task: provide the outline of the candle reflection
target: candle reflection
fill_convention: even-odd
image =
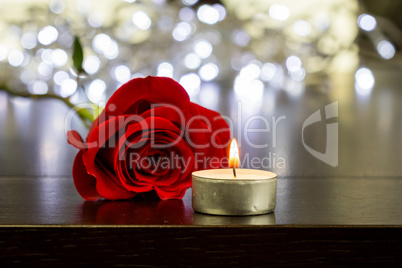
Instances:
[[[254,216],[242,216],[238,217],[228,216],[217,216],[198,213],[195,212],[193,216],[193,220],[192,224],[195,225],[272,225],[276,224],[275,213],[266,214],[262,215]]]

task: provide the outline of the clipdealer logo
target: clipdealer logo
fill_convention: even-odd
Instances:
[[[321,108],[307,118],[303,124],[302,129],[302,139],[303,145],[308,152],[316,158],[325,163],[333,167],[338,167],[338,123],[326,123],[326,148],[325,153],[318,152],[307,145],[304,140],[304,132],[305,128],[317,122],[322,121]],[[331,118],[338,117],[338,101],[333,102],[333,103],[326,105],[324,109],[325,115],[325,121]]]

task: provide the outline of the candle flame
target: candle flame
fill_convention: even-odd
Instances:
[[[239,152],[237,143],[235,139],[233,139],[230,146],[229,157],[229,167],[232,167],[233,169],[234,177],[236,177],[236,171],[235,169],[239,167],[239,161],[240,163],[239,156]]]

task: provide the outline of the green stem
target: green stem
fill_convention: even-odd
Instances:
[[[64,98],[60,96],[54,94],[50,94],[34,95],[34,94],[18,92],[10,89],[6,86],[4,85],[0,85],[0,90],[3,90],[11,95],[20,97],[41,99],[42,98],[50,98],[57,99],[63,102],[70,108],[75,109],[75,105],[74,104],[70,102],[68,98]],[[78,115],[82,120],[86,127],[90,128],[90,124],[88,124],[88,120],[91,122],[95,121],[94,120],[93,115],[86,109],[78,109],[80,110],[76,110]]]

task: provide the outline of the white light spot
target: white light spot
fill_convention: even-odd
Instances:
[[[90,14],[88,18],[88,22],[92,27],[97,28],[103,25],[104,20],[103,16],[100,13],[94,12]]]
[[[197,54],[200,57],[204,59],[210,56],[213,50],[211,43],[205,40],[197,40],[194,46],[194,50]]]
[[[263,81],[270,81],[275,76],[276,70],[276,66],[274,64],[270,63],[265,63],[262,67],[260,76]]]
[[[235,79],[234,86],[235,94],[241,97],[246,97],[254,101],[258,101],[261,100],[263,93],[264,88],[264,84],[259,80],[250,80],[246,79],[240,75],[238,75]]]
[[[197,16],[200,21],[204,23],[212,25],[219,21],[220,15],[218,10],[209,5],[206,4],[199,7],[197,12]]]
[[[299,97],[303,94],[304,90],[304,86],[303,83],[301,83],[294,81],[289,81],[289,82],[285,87],[284,89],[290,96],[298,98]]]
[[[91,102],[95,103],[95,104],[100,102],[101,101],[105,100],[105,94],[106,86],[105,82],[99,79],[95,79],[90,85],[87,91],[87,95]]]
[[[63,0],[51,0],[49,4],[49,9],[55,14],[62,14],[65,9],[65,4]]]
[[[184,7],[180,10],[179,15],[180,19],[188,22],[193,20],[195,16],[195,13],[193,9],[189,7]]]
[[[394,57],[395,53],[395,48],[393,45],[393,44],[386,40],[385,40],[378,42],[377,49],[378,53],[385,59],[390,59]]]
[[[68,60],[68,56],[66,52],[64,50],[60,49],[55,49],[52,53],[52,62],[55,67],[60,67],[64,66],[67,62]]]
[[[194,97],[198,95],[200,89],[200,85],[201,81],[198,75],[193,73],[189,73],[184,75],[180,78],[179,82],[185,89],[189,95],[190,97]]]
[[[24,59],[24,56],[22,52],[17,50],[12,50],[8,55],[8,60],[9,64],[15,67],[19,66],[23,63]]]
[[[92,6],[92,2],[90,1],[85,1],[81,0],[76,2],[76,7],[79,13],[86,15],[87,14],[91,11]]]
[[[241,69],[240,74],[240,75],[243,80],[250,81],[256,79],[260,76],[260,73],[261,71],[259,66],[253,63],[251,64],[249,64]]]
[[[284,5],[277,4],[273,4],[270,8],[269,10],[269,14],[272,18],[280,21],[284,21],[288,19],[290,13],[288,7]]]
[[[92,45],[95,51],[99,53],[104,55],[105,57],[109,59],[113,59],[117,57],[119,52],[118,44],[107,35],[105,34],[99,34],[94,37],[94,38],[92,42]]]
[[[84,60],[83,65],[84,70],[89,74],[94,74],[99,70],[100,64],[101,63],[99,58],[93,55],[91,55]]]
[[[45,26],[38,34],[38,39],[41,44],[45,45],[49,45],[56,41],[58,36],[58,32],[55,27],[51,26]]]
[[[254,101],[258,101],[262,99],[264,90],[264,83],[259,80],[252,80],[250,84],[248,90],[247,97],[252,100]]]
[[[219,86],[215,83],[203,83],[199,94],[200,104],[205,107],[210,109],[217,110],[219,102]]]
[[[59,43],[63,46],[67,48],[71,47],[73,43],[74,40],[71,34],[67,33],[63,33],[60,37],[59,39]]]
[[[157,76],[165,77],[169,77],[171,78],[173,77],[173,73],[174,69],[172,65],[170,63],[166,62],[163,62],[159,64],[157,70]]]
[[[8,50],[7,47],[4,46],[0,44],[0,61],[2,61],[6,59],[8,54]]]
[[[37,81],[36,81],[30,84],[28,88],[29,90],[32,94],[41,95],[46,94],[48,91],[48,85],[43,81],[39,81],[41,80]]]
[[[130,80],[131,74],[130,70],[127,66],[123,65],[119,65],[121,66],[117,66],[114,71],[114,76],[117,81],[121,83],[124,83]]]
[[[47,63],[52,64],[52,50],[50,49],[41,49],[40,52],[40,56],[42,60],[42,61]]]
[[[30,49],[34,48],[37,44],[37,36],[35,32],[27,32],[23,34],[21,38],[21,45],[26,49]]]
[[[71,79],[66,79],[62,82],[61,86],[60,95],[63,97],[68,97],[72,95],[76,92],[77,88],[77,83],[75,80]]]
[[[375,82],[375,81],[374,77],[371,71],[367,68],[361,68],[356,71],[355,76],[355,88],[357,93],[361,95],[366,95],[370,94]]]
[[[202,80],[206,81],[210,81],[214,79],[218,76],[219,72],[219,70],[218,66],[212,63],[208,63],[208,64],[203,65],[200,69],[198,73]]]
[[[233,32],[232,37],[233,40],[235,44],[241,47],[244,47],[248,45],[250,41],[250,39],[249,35],[245,32],[241,30],[237,30]]]
[[[29,69],[22,71],[20,75],[20,80],[25,84],[27,85],[31,83],[31,82],[37,78],[36,73]]]
[[[59,71],[55,73],[53,79],[55,83],[55,84],[59,85],[63,85],[62,84],[64,80],[69,79],[69,76],[67,72],[63,71]]]
[[[367,14],[363,14],[359,16],[357,22],[360,28],[366,31],[373,31],[375,28],[377,23],[375,18],[372,16]]]
[[[142,30],[146,30],[151,26],[151,22],[152,22],[150,18],[145,12],[141,11],[138,11],[134,13],[132,17],[132,20],[135,26]]]
[[[304,69],[305,68],[300,68],[295,71],[291,71],[290,73],[291,77],[294,81],[303,81],[305,77],[306,73]]]
[[[293,31],[297,34],[301,36],[307,36],[309,35],[311,31],[311,27],[309,23],[303,20],[297,20],[293,25]]]
[[[219,15],[218,21],[221,21],[225,19],[226,15],[226,11],[225,7],[220,4],[214,4],[212,7],[216,10],[218,11]]]
[[[302,65],[302,63],[299,57],[295,56],[291,56],[287,58],[286,62],[286,66],[289,71],[294,72],[298,70]]]
[[[173,31],[172,35],[175,40],[180,42],[185,40],[190,36],[192,29],[190,24],[186,22],[181,22],[177,24]]]
[[[190,6],[193,5],[199,1],[197,0],[182,0],[183,4]]]
[[[107,50],[108,50],[112,43],[112,39],[107,35],[102,33],[95,36],[92,42],[92,45],[95,51],[102,54]]]
[[[38,66],[38,73],[44,78],[49,79],[53,71],[53,66],[50,64],[45,62],[41,62]]]
[[[190,69],[195,69],[199,67],[201,63],[201,59],[200,58],[197,54],[192,53],[185,55],[184,62],[185,66]]]
[[[118,56],[119,52],[119,50],[117,42],[113,41],[112,41],[109,47],[105,52],[104,50],[104,56],[108,59],[114,59]]]

